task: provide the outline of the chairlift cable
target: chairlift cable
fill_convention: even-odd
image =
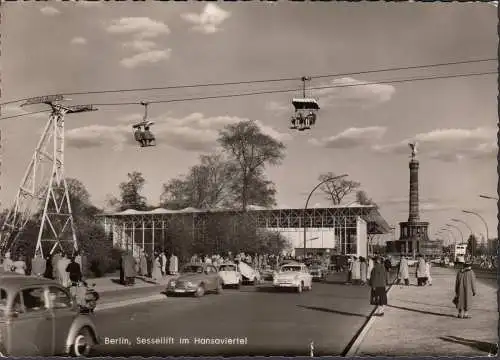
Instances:
[[[89,95],[115,93],[150,91],[165,90],[191,88],[211,87],[222,86],[254,84],[292,81],[296,81],[302,78],[293,77],[289,78],[282,78],[255,80],[214,83],[202,83],[186,85],[178,85],[158,87],[140,88],[134,88],[107,90],[95,91],[86,91],[67,93],[64,95]],[[335,77],[361,75],[368,74],[373,74],[383,72],[430,68],[466,64],[496,61],[499,59],[495,58],[486,58],[488,59],[465,60],[452,62],[398,67],[353,72],[341,73],[327,74],[310,76],[309,79],[318,79]],[[28,100],[30,98],[23,98],[0,103],[1,106]]]
[[[161,100],[149,101],[148,104],[157,104],[192,101],[217,99],[249,96],[293,92],[297,91],[297,87],[292,89],[281,89],[229,94],[186,98],[182,98]],[[498,71],[471,73],[447,75],[439,75],[430,77],[426,77],[403,79],[399,79],[380,81],[376,81],[376,84],[389,84],[404,83],[429,80],[460,78],[498,74]],[[315,90],[341,88],[373,85],[375,83],[363,83],[359,84],[346,84],[312,87],[308,90]],[[119,102],[115,103],[94,103],[93,106],[118,106],[141,105],[141,102]],[[1,117],[0,120],[4,120],[19,117],[45,112],[49,112],[49,110],[30,113],[21,114],[5,117]]]

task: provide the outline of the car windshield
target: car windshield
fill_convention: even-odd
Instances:
[[[301,269],[301,267],[299,266],[283,266],[281,269],[282,272],[289,272],[300,271]]]
[[[183,273],[202,273],[203,271],[203,267],[198,265],[186,265],[183,269]]]
[[[221,265],[219,269],[219,271],[236,271],[236,267],[233,265]]]

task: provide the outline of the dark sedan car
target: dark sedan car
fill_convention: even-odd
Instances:
[[[177,278],[173,279],[167,284],[166,293],[168,295],[181,294],[190,294],[199,297],[203,296],[206,292],[215,292],[218,294],[222,292],[222,288],[223,282],[219,275],[216,267],[210,264],[192,263],[184,266],[180,274]]]

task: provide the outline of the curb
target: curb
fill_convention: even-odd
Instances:
[[[163,300],[167,298],[164,294],[156,294],[149,296],[145,297],[119,301],[104,304],[100,305],[98,304],[95,310],[95,312],[112,309],[119,308],[142,303],[157,301]]]
[[[368,319],[362,327],[360,333],[356,334],[353,343],[349,344],[347,349],[343,352],[342,356],[347,357],[354,357],[359,350],[364,339],[371,328],[377,319],[374,315],[379,308],[378,306],[373,309],[368,318]],[[388,296],[394,285],[394,282],[392,282],[386,292]]]

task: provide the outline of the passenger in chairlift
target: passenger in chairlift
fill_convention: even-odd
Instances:
[[[152,145],[152,143],[155,139],[153,134],[150,130],[150,128],[149,126],[145,126],[145,130],[143,134],[144,136],[144,140],[147,146],[148,145]]]
[[[146,132],[142,131],[141,127],[137,127],[136,131],[134,133],[135,140],[141,144],[141,146],[146,146],[147,142],[145,138],[145,133]]]

